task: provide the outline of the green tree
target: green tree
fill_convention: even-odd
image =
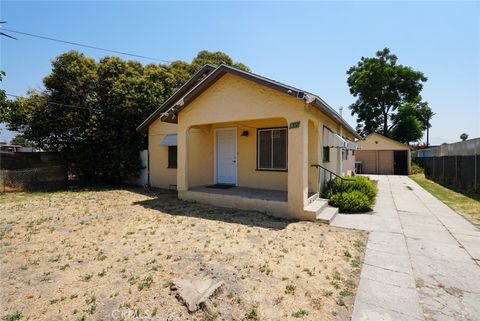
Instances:
[[[26,147],[33,147],[33,146],[32,142],[28,141],[23,135],[19,134],[17,134],[17,135],[13,137],[10,143],[12,144],[19,145]]]
[[[391,53],[387,47],[376,53],[376,57],[370,58],[362,57],[358,63],[347,71],[348,77],[347,82],[349,86],[351,94],[358,99],[350,106],[352,115],[357,115],[357,130],[360,134],[365,135],[375,132],[379,132],[387,136],[396,124],[391,121],[397,109],[406,103],[421,100],[420,93],[423,87],[423,84],[427,79],[422,72],[416,71],[409,67],[397,64],[397,56]]]
[[[419,108],[416,104],[412,103],[406,103],[398,108],[398,113],[394,117],[395,127],[391,130],[390,136],[394,139],[400,142],[408,144],[411,142],[417,141],[421,139],[423,135],[424,127],[425,126],[419,118]]]
[[[190,73],[193,73],[200,68],[206,64],[211,64],[217,66],[223,64],[229,65],[245,71],[249,71],[248,67],[242,63],[235,62],[226,54],[222,52],[212,52],[205,50],[198,52],[196,57],[192,60]]]
[[[10,130],[19,131],[25,138],[44,150],[58,152],[64,161],[78,170],[78,174],[85,178],[116,180],[137,174],[141,168],[139,151],[147,147],[147,139],[145,135],[136,132],[136,127],[156,109],[184,83],[189,79],[198,64],[205,63],[218,64],[220,57],[229,64],[234,64],[230,57],[222,53],[200,52],[191,64],[177,60],[169,65],[155,64],[143,65],[135,61],[125,61],[116,57],[105,57],[98,62],[75,51],[70,51],[59,56],[53,60],[51,73],[44,78],[45,92],[29,91],[25,97],[21,97],[7,103],[3,114]]]

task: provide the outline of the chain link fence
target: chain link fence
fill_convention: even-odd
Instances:
[[[67,173],[65,167],[60,165],[57,166],[41,167],[19,170],[0,170],[0,192],[28,191],[39,190],[51,190],[65,187],[67,182]]]
[[[52,190],[66,187],[68,179],[67,172],[67,168],[58,162],[49,155],[37,155],[41,153],[0,153],[0,193],[9,192],[43,190]],[[36,155],[28,155],[30,154],[38,154]]]

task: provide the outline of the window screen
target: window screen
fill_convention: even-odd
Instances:
[[[287,170],[287,128],[275,128],[273,129],[258,129],[258,138],[257,165],[258,169],[275,170]]]

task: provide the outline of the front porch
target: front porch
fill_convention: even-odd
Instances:
[[[279,217],[315,220],[315,215],[304,211],[309,203],[309,195],[318,194],[318,185],[316,177],[309,166],[309,161],[318,162],[318,126],[313,126],[312,121],[305,118],[297,122],[298,126],[290,130],[289,125],[292,121],[282,118],[266,118],[202,124],[190,124],[184,129],[179,128],[178,137],[178,192],[181,199],[203,202],[225,207],[231,207],[248,210],[255,210]],[[212,188],[215,184],[232,186],[226,189]]]
[[[292,218],[288,216],[288,192],[282,191],[235,186],[227,188],[220,188],[213,186],[201,186],[192,188],[186,191],[179,191],[179,197],[182,199],[200,202],[218,206],[248,210],[256,210],[274,216],[284,218]]]

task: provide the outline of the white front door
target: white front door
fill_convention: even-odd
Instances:
[[[216,184],[223,184],[236,185],[237,181],[236,150],[236,129],[235,128],[231,129],[218,129],[215,131],[216,135],[216,163]]]

